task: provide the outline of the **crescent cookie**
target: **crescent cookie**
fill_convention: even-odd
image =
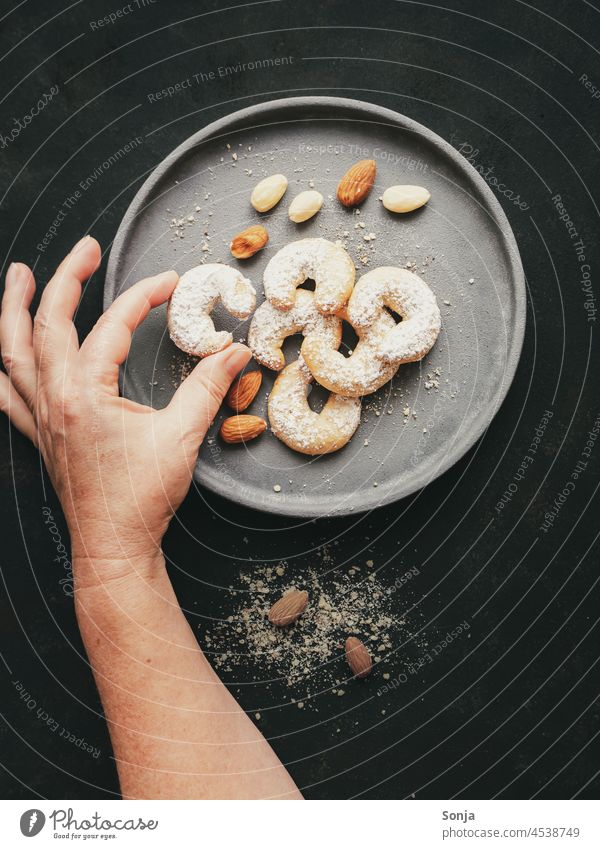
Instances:
[[[310,409],[307,399],[307,388],[312,380],[297,360],[289,365],[278,375],[269,397],[268,412],[272,432],[290,448],[303,454],[316,455],[334,452],[347,444],[359,425],[361,412],[361,400],[352,398],[343,398],[335,394],[331,394],[321,412],[317,413]]]
[[[315,281],[315,303],[318,311],[326,316],[335,313],[345,306],[354,286],[355,270],[352,260],[343,247],[321,238],[308,238],[288,244],[274,255],[267,265],[263,277],[265,296],[275,307],[281,310],[293,309],[296,288],[309,278]]]
[[[315,334],[326,342],[328,346],[337,349],[341,343],[342,329],[341,319],[336,316],[323,316],[316,308],[314,295],[311,291],[299,289],[295,293],[295,301],[293,307],[287,311],[278,310],[267,300],[258,308],[252,319],[248,334],[248,343],[256,360],[263,365],[277,371],[284,369],[285,361],[282,346],[285,338],[296,333]],[[301,359],[302,368],[307,368]]]
[[[357,398],[375,391],[391,379],[397,371],[398,365],[384,362],[377,354],[387,336],[396,326],[394,319],[385,309],[381,309],[371,325],[363,328],[355,327],[359,340],[350,357],[346,357],[330,345],[321,337],[315,334],[306,337],[301,348],[301,354],[314,378],[327,389],[347,398]],[[348,320],[348,316],[343,312],[341,316]]]
[[[363,275],[355,287],[347,307],[348,319],[355,329],[368,328],[386,306],[397,313],[403,318],[385,337],[375,354],[386,363],[398,365],[422,359],[435,344],[441,328],[441,317],[435,296],[427,284],[415,274],[404,269],[393,267],[380,267]]]
[[[228,313],[240,319],[246,319],[255,308],[256,293],[250,281],[236,269],[223,264],[213,263],[194,267],[182,275],[170,299],[167,313],[169,333],[172,340],[183,351],[196,356],[203,357],[227,347],[233,340],[231,333],[224,331],[216,331],[210,313],[220,299]]]

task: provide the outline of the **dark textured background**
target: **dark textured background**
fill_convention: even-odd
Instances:
[[[469,144],[479,165],[525,202],[526,210],[498,193],[518,240],[528,281],[528,324],[523,355],[510,395],[483,439],[458,465],[416,497],[364,517],[294,526],[194,492],[165,541],[178,596],[200,629],[227,604],[227,588],[250,563],[284,558],[299,572],[318,563],[327,544],[340,567],[372,558],[383,585],[416,565],[419,575],[394,596],[399,619],[409,609],[421,633],[386,660],[391,676],[406,674],[407,664],[419,659],[424,635],[432,645],[465,619],[470,631],[393,691],[378,696],[379,672],[341,699],[326,693],[302,712],[293,705],[269,710],[283,695],[258,683],[238,683],[233,690],[245,709],[262,712],[261,727],[308,797],[597,797],[598,791],[598,465],[600,446],[596,446],[547,533],[541,530],[544,517],[568,482],[599,414],[596,345],[573,240],[558,216],[551,196],[560,193],[584,246],[592,277],[598,273],[598,135],[600,103],[581,75],[600,88],[600,13],[590,2],[441,0],[437,5],[404,0],[305,2],[278,0],[226,7],[225,3],[142,1],[117,22],[95,31],[89,23],[125,5],[116,0],[64,3],[27,0],[16,8],[3,1],[0,16],[0,133],[4,139],[44,92],[58,84],[60,92],[15,140],[0,142],[2,266],[14,258],[34,264],[41,283],[77,239],[90,230],[108,250],[120,219],[142,179],[169,151],[199,127],[246,104],[297,93],[337,94],[364,99],[403,112],[458,146]],[[109,798],[118,793],[110,745],[68,597],[42,510],[49,506],[66,543],[67,532],[34,450],[2,420],[2,537],[0,789],[4,797]],[[161,103],[149,103],[146,95],[200,71],[283,54],[295,57],[292,66],[243,73],[189,88]],[[44,253],[36,248],[66,199],[103,160],[137,135],[144,141],[76,200]],[[76,323],[86,334],[102,309],[102,270],[86,291]],[[546,409],[553,413],[533,462],[521,481],[514,478]],[[96,759],[44,724],[45,715],[101,752]],[[495,506],[511,483],[518,488],[500,513]],[[261,671],[250,660],[246,682]],[[192,544],[190,529],[204,541]]]

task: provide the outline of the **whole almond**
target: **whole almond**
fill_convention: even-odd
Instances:
[[[220,436],[226,443],[233,444],[247,442],[257,437],[264,432],[267,426],[266,421],[259,417],[251,415],[236,415],[228,418],[223,421],[220,430]]]
[[[252,256],[260,250],[265,247],[269,240],[268,234],[265,228],[259,225],[255,225],[250,227],[236,235],[231,242],[230,249],[233,256],[238,259],[246,259]]]
[[[255,187],[251,196],[251,205],[259,212],[266,212],[275,206],[281,199],[285,193],[288,185],[288,179],[282,174],[276,174],[268,177],[259,182]]]
[[[367,197],[371,190],[375,181],[376,173],[376,164],[374,160],[361,160],[351,167],[342,178],[338,184],[337,193],[337,198],[344,206],[349,207],[355,206],[359,204]]]
[[[364,644],[356,637],[348,637],[345,644],[346,659],[355,677],[360,678],[364,678],[368,676],[372,669],[372,662],[370,654]]]
[[[321,208],[323,204],[323,197],[317,190],[308,190],[302,192],[294,198],[289,208],[288,214],[291,221],[295,223],[301,223],[313,217]]]
[[[308,604],[308,595],[307,591],[293,590],[280,598],[270,609],[268,615],[269,621],[276,626],[283,627],[287,626],[295,622],[304,612]]]
[[[262,373],[259,371],[252,371],[244,374],[233,382],[225,398],[226,403],[236,412],[240,413],[250,405],[258,393],[262,380]]]
[[[392,212],[399,213],[405,213],[410,212],[425,205],[429,200],[431,196],[429,191],[423,187],[411,185],[398,185],[387,188],[383,195],[382,201],[385,208]]]

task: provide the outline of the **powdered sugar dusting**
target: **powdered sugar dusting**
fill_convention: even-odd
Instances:
[[[265,270],[263,279],[266,298],[276,307],[286,310],[293,307],[296,288],[309,278],[315,280],[315,302],[318,310],[325,314],[332,314],[345,306],[354,286],[355,271],[353,262],[343,247],[321,238],[309,238],[290,243],[280,250],[269,262]]]
[[[285,338],[296,333],[309,334],[316,334],[326,342],[328,346],[338,349],[341,339],[341,320],[335,316],[323,316],[316,308],[313,292],[300,289],[295,292],[295,300],[293,308],[285,312],[276,308],[267,300],[256,310],[251,322],[248,335],[248,343],[257,361],[263,365],[274,370],[281,370],[286,363],[282,350],[282,345]],[[301,356],[299,362],[309,378],[311,377]]]
[[[392,378],[397,370],[397,365],[382,362],[375,354],[381,345],[386,335],[396,327],[395,320],[385,310],[381,311],[371,326],[356,329],[359,340],[350,357],[345,357],[319,337],[311,335],[306,338],[302,346],[302,354],[311,372],[317,381],[331,391],[346,397],[355,398],[374,392]]]
[[[380,267],[362,276],[353,291],[348,306],[348,318],[355,328],[369,327],[386,306],[398,313],[402,318],[401,322],[385,335],[381,345],[374,353],[386,362],[399,364],[419,360],[431,349],[438,337],[441,326],[441,316],[434,293],[421,278],[409,271],[394,267]]]
[[[224,264],[213,263],[194,267],[182,275],[171,297],[168,308],[168,325],[171,338],[180,349],[195,356],[205,356],[222,349],[232,342],[232,335],[225,331],[216,331],[210,313],[220,299],[229,313],[240,319],[247,318],[255,308],[256,292],[250,281],[237,270]]]
[[[310,409],[307,398],[307,389],[312,378],[301,368],[301,364],[297,361],[287,366],[277,379],[270,394],[268,405],[269,420],[273,433],[292,449],[310,455],[328,453],[339,449],[349,441],[360,423],[361,403],[359,399],[344,398],[331,394],[322,411],[317,413]]]

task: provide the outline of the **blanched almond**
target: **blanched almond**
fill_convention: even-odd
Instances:
[[[323,204],[323,197],[317,190],[308,190],[302,192],[294,198],[290,205],[288,213],[290,220],[297,224],[303,222],[314,216],[321,208]]]
[[[427,203],[431,196],[429,191],[423,187],[411,185],[397,185],[389,188],[384,192],[382,200],[384,207],[392,212],[399,213],[407,213],[421,207]]]
[[[288,182],[287,178],[282,174],[276,174],[268,177],[259,182],[254,189],[251,196],[251,205],[259,212],[266,212],[275,206],[281,199],[287,190]]]

